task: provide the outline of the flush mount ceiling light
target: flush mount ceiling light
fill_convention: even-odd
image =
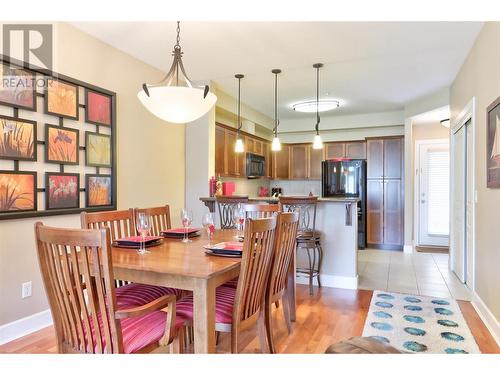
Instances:
[[[142,88],[137,95],[142,104],[152,113],[159,118],[171,123],[189,123],[199,118],[208,112],[212,108],[218,98],[209,91],[209,86],[195,86],[186,73],[182,61],[182,53],[180,43],[180,23],[178,20],[177,25],[177,37],[173,52],[174,57],[171,68],[167,74],[160,82],[152,84],[143,83]]]
[[[451,127],[450,126],[450,119],[443,119],[445,120],[441,120],[440,123],[443,126],[447,128]]]
[[[307,101],[297,103],[292,105],[293,110],[300,112],[310,113],[317,112],[324,112],[336,109],[340,106],[340,102],[338,100],[328,99],[321,100]]]
[[[273,131],[274,135],[271,148],[272,151],[279,151],[281,150],[281,146],[280,141],[278,137],[278,127],[279,123],[278,104],[277,106],[278,98],[278,76],[281,72],[281,70],[279,69],[273,69],[272,72],[273,73],[275,77],[274,82],[274,127]]]
[[[320,135],[319,134],[320,115],[319,114],[319,71],[322,66],[323,68],[323,63],[317,63],[312,66],[316,69],[316,122],[315,127],[316,135],[314,136],[313,145],[313,149],[322,149],[323,147],[323,143]]]
[[[236,153],[240,153],[244,152],[244,145],[242,140],[240,137],[240,130],[242,126],[240,114],[241,98],[241,79],[245,77],[244,76],[243,74],[236,74],[234,77],[238,79],[238,93],[237,114],[237,137],[235,145],[235,151]]]

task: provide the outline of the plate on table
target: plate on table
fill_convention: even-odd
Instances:
[[[239,242],[223,242],[212,245],[207,245],[203,246],[207,251],[205,252],[214,255],[240,257],[242,254],[243,244]]]
[[[186,232],[188,236],[188,238],[200,236],[200,228],[192,228],[186,231],[185,230],[184,228],[173,228],[175,229],[170,229],[162,231],[161,232],[161,233],[163,237],[172,238],[176,238],[180,239],[184,237],[184,236]]]
[[[127,248],[140,248],[143,241],[142,236],[132,236],[118,239],[113,242],[113,246]],[[163,238],[159,236],[145,236],[145,247],[152,247],[161,244]]]
[[[236,254],[222,253],[218,253],[211,251],[213,250],[206,249],[205,252],[207,255],[224,257],[233,258],[241,258],[242,254]]]

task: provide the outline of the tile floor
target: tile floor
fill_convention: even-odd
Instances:
[[[470,301],[471,297],[468,288],[460,282],[453,272],[448,269],[448,254],[418,253],[407,254],[399,251],[390,251],[366,249],[358,251],[359,289],[380,290],[395,292],[457,299]]]

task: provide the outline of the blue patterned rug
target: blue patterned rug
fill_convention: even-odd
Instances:
[[[452,299],[411,295],[379,291],[374,291],[363,332],[363,336],[374,338],[387,343],[404,352],[415,353],[438,353],[442,354],[469,353],[481,353],[467,325],[456,301]]]

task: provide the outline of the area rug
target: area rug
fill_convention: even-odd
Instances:
[[[374,291],[362,336],[374,338],[389,344],[403,352],[412,353],[429,353],[452,354],[481,353],[464,318],[456,301],[452,299],[420,296],[380,291]]]

